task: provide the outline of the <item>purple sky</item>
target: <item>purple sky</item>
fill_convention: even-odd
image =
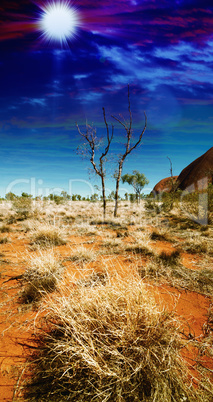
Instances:
[[[86,120],[96,126],[98,135],[104,135],[102,107],[106,109],[108,123],[113,122],[110,114],[128,116],[127,84],[130,87],[135,139],[143,127],[145,109],[148,119],[148,126],[144,136],[142,146],[130,156],[124,167],[124,174],[138,168],[150,181],[150,189],[163,177],[169,176],[169,163],[167,156],[172,160],[174,174],[178,175],[182,169],[212,146],[213,106],[213,6],[211,1],[182,0],[176,1],[123,1],[119,0],[66,2],[69,7],[74,7],[79,16],[74,36],[63,45],[54,41],[46,41],[39,26],[44,7],[53,1],[1,1],[0,10],[0,131],[1,144],[0,151],[0,167],[1,173],[0,196],[9,190],[18,194],[22,191],[38,193],[64,189],[68,192],[71,179],[72,191],[87,194],[98,181],[93,175],[88,185],[88,165],[75,151],[79,143],[79,138],[74,121],[83,126]],[[114,190],[113,171],[115,167],[116,153],[121,152],[124,133],[115,123],[115,138],[107,183],[109,190]]]

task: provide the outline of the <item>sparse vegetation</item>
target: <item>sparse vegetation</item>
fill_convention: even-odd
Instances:
[[[194,254],[199,253],[197,254],[203,253],[211,255],[213,255],[213,248],[212,241],[205,238],[204,239],[202,238],[198,235],[193,235],[187,239],[183,246],[183,249],[190,253]]]
[[[138,270],[142,278],[151,279],[155,281],[164,283],[180,288],[202,293],[206,295],[211,297],[213,293],[213,278],[212,269],[190,270],[186,268],[178,261],[179,257],[175,255],[168,256],[164,253],[163,257],[157,258],[152,259],[147,265],[139,266]]]
[[[16,198],[13,202],[13,209],[14,209],[16,214],[15,217],[18,220],[24,220],[29,218],[32,214],[32,199],[28,197],[18,197],[20,198]]]
[[[66,244],[66,241],[58,228],[50,225],[40,225],[40,226],[35,232],[31,239],[31,245],[34,246],[38,246],[41,248],[64,245]]]
[[[1,237],[0,240],[0,244],[4,244],[8,242],[8,238],[6,237]]]
[[[109,279],[109,275],[107,271],[105,270],[106,271],[101,270],[103,271],[94,272],[91,274],[82,279],[78,280],[77,285],[80,286],[87,287],[91,287],[103,285],[104,286],[108,283]]]
[[[47,292],[52,292],[56,290],[57,284],[61,276],[62,272],[62,266],[56,259],[53,252],[40,252],[38,256],[30,257],[29,262],[29,266],[21,277],[21,285],[23,288],[20,293],[20,302],[25,304],[29,304],[38,302]]]
[[[11,232],[11,228],[10,227],[6,225],[2,225],[0,228],[0,232],[3,233],[7,233]]]
[[[166,231],[162,232],[161,232],[158,230],[153,230],[151,234],[150,239],[156,241],[154,240],[161,241],[165,241],[172,242],[175,240],[171,239],[171,238]]]
[[[170,265],[168,266],[176,265],[180,260],[180,252],[179,250],[175,250],[170,253],[163,251],[156,257],[156,260],[158,260],[162,261],[164,265]]]
[[[56,200],[35,201],[34,209],[40,212],[20,222],[12,208],[13,201],[3,201],[1,232],[8,234],[3,243],[8,241],[1,263],[1,275],[4,297],[8,288],[8,301],[11,293],[13,306],[17,306],[20,315],[25,311],[33,317],[32,339],[35,349],[30,350],[23,380],[19,380],[14,398],[20,393],[22,400],[60,402],[68,400],[105,402],[160,401],[178,402],[189,401],[210,402],[213,390],[208,378],[209,372],[202,355],[212,358],[212,313],[207,316],[207,307],[202,307],[201,315],[206,322],[197,339],[184,337],[179,332],[179,325],[172,315],[156,306],[153,300],[153,289],[158,289],[161,294],[163,284],[178,288],[182,298],[198,293],[208,306],[213,293],[212,242],[213,230],[211,224],[200,225],[181,214],[175,201],[173,211],[161,214],[155,208],[148,215],[144,208],[147,200],[142,200],[140,205],[120,200],[119,217],[103,220],[101,200],[94,203],[83,201],[72,203],[68,200],[57,205]],[[180,353],[189,341],[190,358],[197,358],[193,363],[194,371],[190,374]],[[107,202],[107,214],[113,215],[113,203]],[[15,278],[18,282],[18,287],[7,287]],[[7,224],[10,217],[13,227]],[[43,319],[35,320],[33,314]],[[191,383],[200,384],[195,389]],[[199,374],[200,369],[208,371]],[[192,381],[190,375],[198,378]],[[16,325],[16,316],[12,325]],[[155,201],[159,207],[161,202]],[[171,310],[177,308],[170,305]],[[198,350],[197,354],[190,350]],[[22,253],[26,247],[27,253]]]
[[[125,251],[130,252],[132,252],[136,254],[140,254],[146,256],[151,256],[155,255],[155,254],[150,247],[138,244],[134,245],[126,246]]]
[[[71,256],[70,256],[66,259],[71,261],[78,262],[83,262],[83,263],[91,261],[95,259],[96,257],[96,253],[92,250],[90,250],[82,246],[80,246],[75,250],[73,250]]]

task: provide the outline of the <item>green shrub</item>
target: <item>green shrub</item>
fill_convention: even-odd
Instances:
[[[160,212],[160,208],[159,204],[156,200],[155,198],[150,196],[150,198],[146,198],[145,205],[144,203],[145,208],[147,211],[148,212],[155,212],[157,214],[161,213]]]

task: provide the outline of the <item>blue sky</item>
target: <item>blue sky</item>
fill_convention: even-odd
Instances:
[[[0,192],[1,197],[9,190],[19,194],[23,191],[45,194],[54,190],[56,194],[62,190],[76,192],[86,195],[92,193],[94,184],[99,184],[98,178],[93,175],[89,178],[88,171],[89,163],[76,153],[80,140],[75,124],[76,120],[83,129],[86,120],[97,128],[97,135],[103,137],[105,133],[102,106],[106,109],[107,121],[115,123],[115,132],[108,170],[107,185],[109,191],[114,189],[113,173],[116,166],[116,155],[121,152],[125,134],[111,116],[121,114],[128,119],[128,107],[127,88],[129,83],[135,139],[144,127],[144,109],[149,120],[140,148],[130,155],[124,166],[123,174],[138,169],[150,180],[146,193],[162,178],[169,176],[169,155],[173,164],[173,174],[178,175],[185,166],[212,147],[213,109],[213,7],[211,2],[194,0],[167,1],[107,0],[103,1],[83,0],[72,2],[34,1],[22,0],[18,2],[1,0],[0,11],[0,169],[1,173]],[[75,10],[76,19],[72,34],[63,42],[46,38],[40,24],[47,9],[55,4],[65,4],[68,10]]]

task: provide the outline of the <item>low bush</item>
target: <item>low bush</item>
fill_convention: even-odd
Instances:
[[[18,220],[24,220],[29,218],[32,214],[32,200],[31,198],[23,197],[19,197],[13,201],[13,209],[15,210],[16,214],[15,218]]]

